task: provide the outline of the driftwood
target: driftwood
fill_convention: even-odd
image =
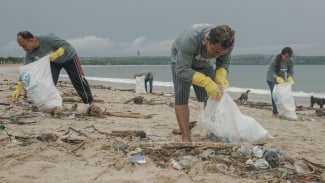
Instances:
[[[21,118],[33,118],[38,116],[34,114],[23,113],[21,114],[13,115],[6,117],[1,117],[0,115],[0,119],[4,119],[17,120]]]
[[[325,110],[323,109],[316,109],[315,112],[317,115],[318,116],[325,116]]]
[[[142,104],[144,100],[144,97],[142,96],[139,96],[135,97],[131,99],[130,99],[123,104],[127,104],[131,102],[132,101],[136,104]]]
[[[70,103],[68,102],[73,103],[79,102],[82,100],[71,97],[63,97],[63,102],[65,102]]]
[[[325,169],[325,164],[319,163],[314,162],[317,160],[313,160],[310,158],[303,158],[303,160],[313,165],[314,166],[319,167],[317,168]]]
[[[71,150],[71,153],[75,153],[78,149],[82,148],[86,143],[84,140],[82,143],[78,145],[75,149]]]
[[[127,104],[133,101],[136,104],[141,104],[156,105],[165,104],[169,106],[170,106],[174,105],[168,101],[162,101],[156,98],[153,98],[148,101],[149,100],[147,100],[142,96],[138,96],[136,97],[135,97],[126,101],[126,102],[123,103],[126,104]]]
[[[104,114],[105,114],[109,116],[121,117],[130,118],[136,118],[151,119],[152,117],[152,115],[145,115],[130,113],[114,112],[105,111]]]
[[[11,104],[9,103],[0,102],[0,106],[1,105],[9,106]]]
[[[67,132],[68,134],[70,130],[71,130],[83,136],[87,137],[89,136],[85,134],[79,130],[74,129],[73,127],[69,127],[68,132]]]
[[[10,124],[14,124],[23,125],[28,124],[32,124],[38,122],[36,120],[30,121],[26,121],[22,122],[24,121],[15,120],[11,120]]]
[[[123,91],[130,91],[135,92],[135,90],[133,89],[116,89],[114,90]]]
[[[140,147],[144,148],[153,147],[158,147],[162,148],[171,149],[180,148],[178,149],[185,148],[200,148],[198,147],[204,148],[223,149],[229,148],[240,147],[241,145],[242,144],[229,143],[225,143],[207,142],[149,142],[145,143],[140,143]]]
[[[122,137],[132,136],[136,136],[142,138],[146,138],[146,134],[145,132],[140,130],[141,131],[131,130],[127,130],[123,131],[113,131],[108,135]]]
[[[42,134],[38,136],[37,137],[38,140],[42,141],[51,142],[55,142],[58,138],[58,136],[56,134],[52,133],[46,133]]]

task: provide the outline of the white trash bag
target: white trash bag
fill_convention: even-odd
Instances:
[[[264,143],[268,140],[273,138],[255,119],[251,117],[241,113],[237,105],[233,100],[228,94],[226,90],[223,96],[220,101],[212,100],[208,99],[206,108],[202,110],[201,115],[201,119],[207,131],[209,136],[211,137],[211,133],[216,137],[223,139],[226,142],[231,142],[240,143],[244,142],[255,143]]]
[[[49,54],[32,63],[19,67],[20,77],[28,94],[39,110],[44,111],[50,110],[57,107],[62,108],[62,99],[59,92],[55,86],[53,82],[50,65]]]
[[[276,104],[280,117],[282,117],[286,118],[290,120],[297,120],[297,116],[295,110],[296,112],[296,107],[294,99],[292,92],[292,87],[293,83],[288,82],[286,83],[280,84],[276,84],[274,87],[272,96]]]
[[[146,93],[145,86],[145,82],[144,84],[145,80],[145,76],[137,76],[136,79],[136,90],[135,88],[136,93]]]

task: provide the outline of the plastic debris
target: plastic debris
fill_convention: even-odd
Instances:
[[[136,154],[138,155],[134,155],[132,158],[131,162],[134,163],[140,163],[141,164],[146,162],[143,154]]]

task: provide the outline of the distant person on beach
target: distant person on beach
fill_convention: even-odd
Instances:
[[[276,104],[272,96],[273,95],[273,91],[275,84],[281,84],[285,82],[294,82],[293,78],[294,72],[294,64],[292,58],[293,54],[293,50],[289,47],[284,47],[286,48],[283,48],[280,54],[278,54],[272,58],[269,66],[267,70],[266,79],[266,80],[271,92],[272,107],[273,117],[277,118],[278,117],[278,112]]]
[[[146,92],[148,92],[147,84],[149,83],[149,93],[152,93],[153,89],[153,80],[154,74],[150,71],[143,71],[139,73],[137,71],[134,75],[134,79],[135,78],[139,76],[143,76],[145,77],[144,81],[145,87]]]
[[[53,35],[54,34],[39,36],[34,36],[31,32],[27,31],[22,31],[17,34],[17,41],[20,47],[26,52],[24,60],[24,64],[28,64],[50,53],[50,63],[53,81],[55,85],[57,84],[59,77],[60,72],[63,67],[68,75],[70,79],[72,84],[84,103],[91,105],[94,103],[93,97],[91,92],[90,87],[85,77],[77,54],[74,48],[66,41]],[[19,79],[17,89],[12,93],[12,100],[17,101],[23,87],[23,83]]]
[[[171,51],[171,67],[173,78],[175,97],[175,113],[182,135],[182,142],[190,142],[191,138],[189,124],[189,111],[188,102],[190,94],[190,89],[192,85],[198,101],[206,103],[208,97],[219,100],[222,96],[222,89],[229,87],[229,83],[227,79],[228,69],[230,61],[231,53],[233,49],[235,38],[235,31],[228,26],[227,25],[215,26],[207,24],[199,24],[195,25],[192,25],[179,35],[173,43]],[[214,61],[216,67],[215,70],[212,61]]]

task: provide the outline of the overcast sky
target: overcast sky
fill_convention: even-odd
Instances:
[[[216,25],[227,24],[236,31],[236,40],[233,54],[278,54],[284,46],[292,46],[296,55],[325,56],[325,0],[158,0],[53,0],[1,0],[0,11],[1,34],[0,39],[0,56],[4,57],[11,56],[24,56],[24,51],[16,44],[16,33],[22,30],[28,30],[37,35],[52,33],[68,41],[74,46],[81,57],[102,56],[136,56],[138,50],[142,56],[169,56],[171,44],[177,35],[189,25],[199,23],[208,23]]]

